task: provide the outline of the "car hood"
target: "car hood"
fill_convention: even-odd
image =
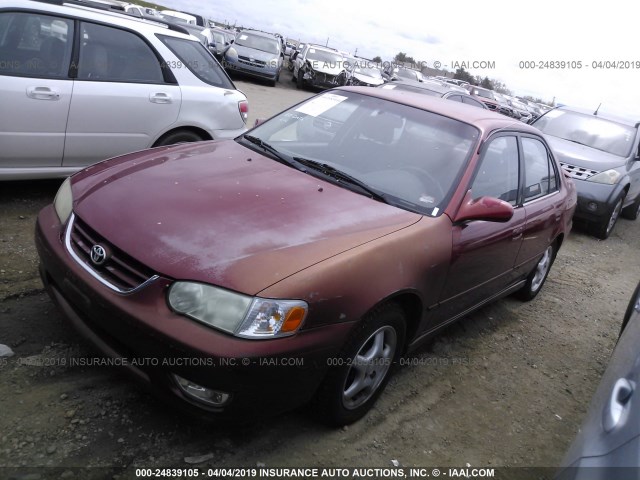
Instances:
[[[353,76],[360,81],[366,83],[373,85],[380,85],[384,83],[384,80],[380,77],[376,77],[370,76],[360,73],[354,73]]]
[[[419,220],[421,216],[377,201],[294,169],[228,140],[159,148],[117,158],[90,167],[73,178],[74,212],[106,240],[163,276],[211,283],[252,295],[305,268],[360,245],[408,226]]]
[[[618,167],[624,165],[626,159],[622,157],[605,152],[583,145],[560,138],[545,134],[545,138],[550,145],[559,161],[580,167],[598,171],[602,171]]]

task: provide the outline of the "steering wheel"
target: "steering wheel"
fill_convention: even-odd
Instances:
[[[426,170],[422,168],[414,166],[402,166],[401,169],[412,173],[423,183],[428,191],[423,192],[427,194],[435,192],[439,193],[438,194],[438,199],[442,200],[445,196],[445,193],[442,188],[439,182]]]

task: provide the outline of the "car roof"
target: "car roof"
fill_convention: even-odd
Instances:
[[[462,122],[474,125],[484,132],[489,132],[499,129],[516,130],[542,136],[538,129],[524,123],[491,111],[473,106],[436,97],[408,91],[397,91],[393,89],[388,89],[364,87],[340,87],[332,91],[349,91],[387,100],[439,114]]]
[[[158,33],[197,41],[198,39],[179,26],[175,25],[171,26],[167,23],[146,18],[142,18],[130,15],[122,11],[94,8],[89,2],[85,5],[78,3],[50,0],[13,0],[9,6],[0,5],[0,9],[23,9],[34,10],[90,20],[118,26],[146,34]]]
[[[640,123],[640,119],[636,118],[615,115],[605,112],[598,110],[598,114],[594,115],[595,110],[569,106],[563,106],[559,107],[556,107],[556,109],[561,110],[570,111],[583,114],[618,123],[624,125],[631,126],[637,128]]]

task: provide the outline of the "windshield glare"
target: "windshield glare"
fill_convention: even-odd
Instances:
[[[473,126],[436,114],[390,101],[345,91],[319,95],[274,117],[251,131],[251,135],[258,137],[286,156],[304,158],[327,164],[352,176],[386,195],[390,203],[408,210],[431,215],[441,213],[478,139],[478,130]]]
[[[590,115],[564,110],[554,110],[539,118],[534,125],[546,134],[585,145],[592,148],[623,157],[629,156],[634,141],[636,130],[630,127]]]

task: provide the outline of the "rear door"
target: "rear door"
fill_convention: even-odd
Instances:
[[[551,155],[546,146],[539,138],[524,135],[520,138],[522,150],[523,178],[523,201],[527,219],[523,235],[522,246],[517,261],[517,267],[520,273],[527,273],[539,259],[560,230],[563,210],[563,198],[559,190],[560,183],[559,174]]]
[[[1,11],[0,16],[0,146],[0,168],[60,167],[62,160],[67,120],[73,87],[73,82],[68,76],[73,40],[73,21],[64,18],[36,13]]]
[[[440,323],[449,320],[495,295],[514,282],[515,278],[514,267],[522,242],[525,219],[525,210],[519,203],[519,173],[520,169],[517,136],[510,134],[505,134],[493,138],[485,144],[474,179],[471,185],[472,198],[476,199],[485,196],[494,197],[511,203],[514,208],[514,214],[511,220],[505,223],[482,221],[472,221],[453,226],[453,238],[451,264],[441,298],[440,310],[436,315]]]
[[[159,133],[167,130],[177,119],[181,102],[181,93],[178,85],[165,82],[160,60],[148,43],[140,36],[132,32],[114,27],[82,22],[80,28],[80,44],[77,75],[69,115],[64,154],[64,166],[78,166],[87,165],[110,157],[143,149],[150,147]]]

